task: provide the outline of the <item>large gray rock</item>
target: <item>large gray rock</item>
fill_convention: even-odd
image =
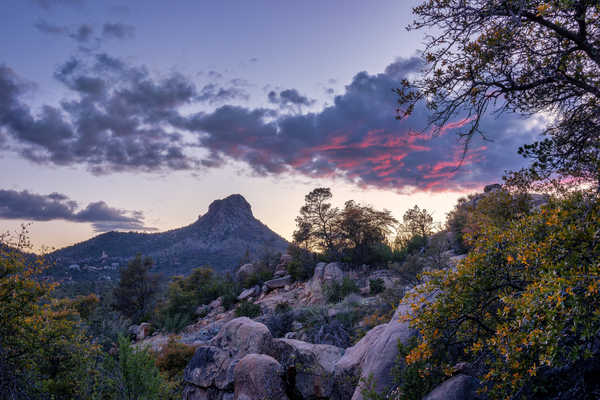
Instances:
[[[277,361],[268,355],[256,354],[249,354],[242,358],[237,364],[234,369],[234,377],[235,383],[234,396],[234,400],[245,400],[276,399],[287,400],[288,398],[285,392],[285,388],[283,380],[283,369]]]
[[[378,331],[364,354],[361,364],[361,374],[359,379],[359,383],[354,392],[351,400],[363,400],[363,383],[369,380],[373,389],[380,393],[386,392],[392,388],[393,382],[391,371],[397,361],[398,349],[398,343],[407,344],[410,339],[418,333],[411,328],[409,322],[400,320],[404,317],[410,315],[412,309],[410,300],[400,303],[389,324],[385,324],[385,328],[375,327]]]
[[[237,298],[240,302],[241,301],[245,300],[251,297],[255,297],[261,294],[261,289],[259,285],[256,285],[252,287],[244,290],[243,290]]]
[[[335,364],[343,355],[344,349],[330,345],[320,344],[314,344],[292,339],[273,339],[272,355],[280,362],[284,369],[289,380],[294,383],[296,391],[301,395],[303,399],[329,399],[332,394],[334,386],[334,376]]]
[[[258,271],[259,266],[251,263],[247,263],[239,267],[235,274],[237,281],[241,282]]]
[[[478,400],[482,398],[476,393],[479,386],[478,380],[468,375],[460,374],[445,381],[428,394],[423,400]]]
[[[264,285],[270,290],[286,287],[284,286],[291,284],[293,280],[291,276],[289,275],[288,275],[283,277],[275,279],[270,280],[265,282]]]
[[[323,288],[323,284],[330,284],[333,282],[339,282],[344,278],[344,273],[341,267],[341,264],[336,262],[327,264],[321,262],[316,265],[315,270],[311,279],[307,284],[305,288],[310,303],[318,303],[324,301]]]
[[[226,392],[232,392],[234,387],[234,368],[238,361],[246,355],[254,353],[266,353],[271,349],[272,337],[267,327],[246,317],[240,317],[232,320],[224,324],[217,335],[210,340],[209,344],[199,347],[184,372],[184,380],[186,384],[186,393],[191,393],[201,399],[199,396],[217,391]],[[199,388],[204,390],[194,390]]]
[[[375,327],[368,331],[366,335],[357,343],[353,346],[346,349],[343,357],[338,360],[334,367],[334,373],[335,389],[331,400],[343,400],[351,398],[359,382],[361,373],[361,369],[367,353],[376,340],[382,335],[388,324],[383,324]]]

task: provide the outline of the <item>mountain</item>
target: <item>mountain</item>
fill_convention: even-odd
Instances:
[[[114,279],[119,268],[137,254],[152,257],[156,264],[155,270],[166,275],[186,274],[193,268],[208,265],[217,270],[233,270],[247,253],[252,260],[268,253],[284,252],[289,243],[253,216],[250,204],[238,193],[223,199],[214,201],[206,214],[202,215],[191,225],[161,233],[111,232],[99,235],[89,240],[50,253],[49,258],[54,264],[51,274],[58,277],[64,274],[64,278],[76,280],[83,273],[88,279],[96,275],[107,280]]]

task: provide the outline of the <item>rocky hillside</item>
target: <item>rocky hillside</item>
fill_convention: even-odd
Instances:
[[[56,275],[69,276],[74,280],[86,277],[93,279],[114,277],[120,267],[137,254],[152,257],[156,264],[156,270],[166,275],[185,274],[194,268],[208,264],[216,270],[234,269],[246,254],[253,259],[259,258],[266,253],[284,252],[288,243],[253,216],[250,204],[239,193],[220,200],[213,201],[206,214],[202,215],[191,225],[165,232],[152,234],[129,232],[108,232],[81,243],[55,251],[48,256],[56,265],[52,272]]]

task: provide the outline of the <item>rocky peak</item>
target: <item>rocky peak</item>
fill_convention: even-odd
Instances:
[[[210,205],[207,213],[199,218],[206,218],[211,219],[215,218],[224,219],[235,219],[253,217],[250,205],[242,195],[238,194],[234,194],[222,199],[213,201]]]

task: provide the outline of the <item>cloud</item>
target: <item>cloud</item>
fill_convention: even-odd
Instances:
[[[79,26],[79,27],[69,34],[69,37],[80,43],[82,43],[86,42],[90,40],[94,32],[93,27],[87,24],[83,24]]]
[[[129,39],[135,37],[135,27],[133,26],[120,23],[104,23],[102,30],[102,35],[104,38],[125,39]]]
[[[234,100],[249,100],[249,92],[238,86],[222,87],[214,83],[209,83],[202,88],[195,100],[202,102],[207,102],[210,104],[221,103]],[[232,84],[237,85],[242,84],[239,80],[232,80]]]
[[[39,31],[46,34],[57,35],[63,35],[68,33],[68,28],[64,26],[60,26],[52,24],[42,19],[37,21],[33,26]]]
[[[84,208],[78,211],[78,204],[63,194],[53,193],[46,195],[35,194],[26,191],[4,190],[0,189],[0,219],[20,219],[38,221],[63,220],[74,222],[91,223],[97,232],[105,232],[111,230],[136,230],[151,231],[157,229],[145,226],[143,213],[136,211],[128,211],[111,207],[103,201],[94,202],[89,204]]]
[[[525,162],[516,152],[519,145],[532,142],[539,131],[537,125],[511,114],[504,114],[501,119],[486,118],[481,128],[493,142],[477,138],[471,142],[469,153],[462,159],[463,143],[459,142],[456,134],[467,121],[458,116],[454,122],[444,127],[438,137],[422,130],[427,126],[428,114],[424,106],[418,106],[411,117],[400,121],[395,119],[396,97],[392,89],[398,87],[403,77],[418,73],[421,63],[419,58],[398,59],[379,74],[358,73],[330,105],[311,113],[285,113],[266,107],[246,107],[224,104],[209,112],[182,113],[182,107],[203,103],[214,104],[244,98],[245,94],[238,86],[225,87],[212,83],[198,90],[187,77],[176,72],[156,79],[143,67],[136,67],[104,54],[96,54],[92,60],[72,59],[57,69],[55,77],[78,96],[57,106],[45,106],[36,114],[20,100],[28,87],[8,67],[0,67],[0,131],[6,136],[5,145],[33,162],[60,165],[85,164],[92,172],[190,170],[219,167],[231,160],[245,162],[253,173],[261,175],[300,174],[311,177],[334,177],[344,179],[359,185],[403,192],[419,190],[434,191],[473,189],[500,179],[504,169],[518,169]],[[313,101],[293,88],[268,95],[279,108],[309,106]]]
[[[315,100],[309,98],[305,96],[300,94],[296,89],[286,89],[278,93],[274,91],[270,91],[268,94],[268,99],[270,103],[274,104],[278,104],[283,107],[296,106],[296,107],[303,106],[309,106],[315,103]]]

